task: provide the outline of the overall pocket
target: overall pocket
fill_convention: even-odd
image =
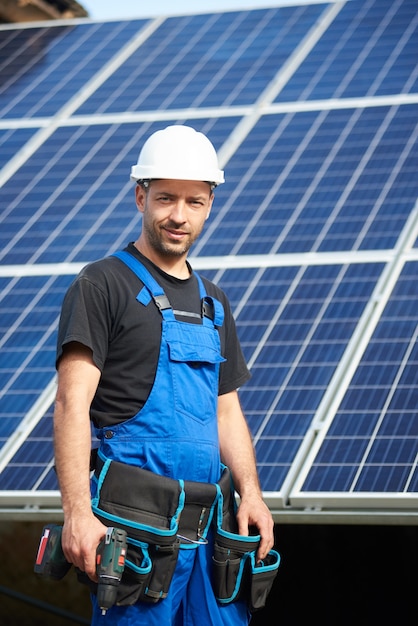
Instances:
[[[219,364],[225,360],[221,354],[219,334],[215,329],[200,325],[184,323],[180,325],[176,322],[166,321],[164,331],[167,344],[171,376],[173,384],[173,400],[176,413],[189,416],[201,423],[206,424],[212,420],[216,412],[217,393],[213,393],[218,383]],[[187,394],[183,393],[185,389],[191,390]]]

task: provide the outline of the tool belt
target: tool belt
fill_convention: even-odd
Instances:
[[[118,589],[117,605],[135,604],[138,600],[155,603],[166,597],[172,580],[180,548],[194,548],[206,543],[209,530],[212,525],[216,525],[213,558],[213,587],[218,601],[224,605],[245,597],[252,612],[263,606],[276,574],[280,558],[274,550],[269,554],[266,562],[260,566],[255,563],[255,555],[261,536],[245,537],[239,535],[236,520],[236,505],[230,470],[224,466],[219,483],[205,483],[172,479],[141,468],[104,458],[99,451],[93,479],[97,484],[97,492],[92,501],[92,512],[106,525],[125,529],[128,537],[128,547],[124,573]]]

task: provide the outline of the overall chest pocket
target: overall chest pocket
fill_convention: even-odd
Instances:
[[[182,323],[172,323],[167,326],[166,333],[169,361],[172,375],[175,409],[199,421],[204,422],[216,416],[218,389],[219,365],[225,360],[221,355],[219,334],[215,329],[200,325]]]

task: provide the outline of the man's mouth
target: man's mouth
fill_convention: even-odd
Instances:
[[[180,240],[187,236],[187,232],[179,230],[165,227],[164,230],[170,239],[175,240]]]

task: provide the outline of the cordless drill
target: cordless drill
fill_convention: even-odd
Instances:
[[[116,603],[117,591],[124,569],[127,546],[126,534],[125,530],[109,527],[105,536],[98,546],[96,558],[96,570],[98,578],[97,597],[98,605],[104,615],[108,609]]]
[[[103,614],[116,603],[117,589],[124,570],[127,545],[126,531],[110,527],[107,531],[105,536],[98,546],[96,554],[96,570],[98,578],[97,593],[98,604]],[[62,550],[61,539],[62,527],[58,525],[48,525],[44,527],[39,546],[34,568],[35,573],[57,580],[61,580],[72,566],[66,559]]]

